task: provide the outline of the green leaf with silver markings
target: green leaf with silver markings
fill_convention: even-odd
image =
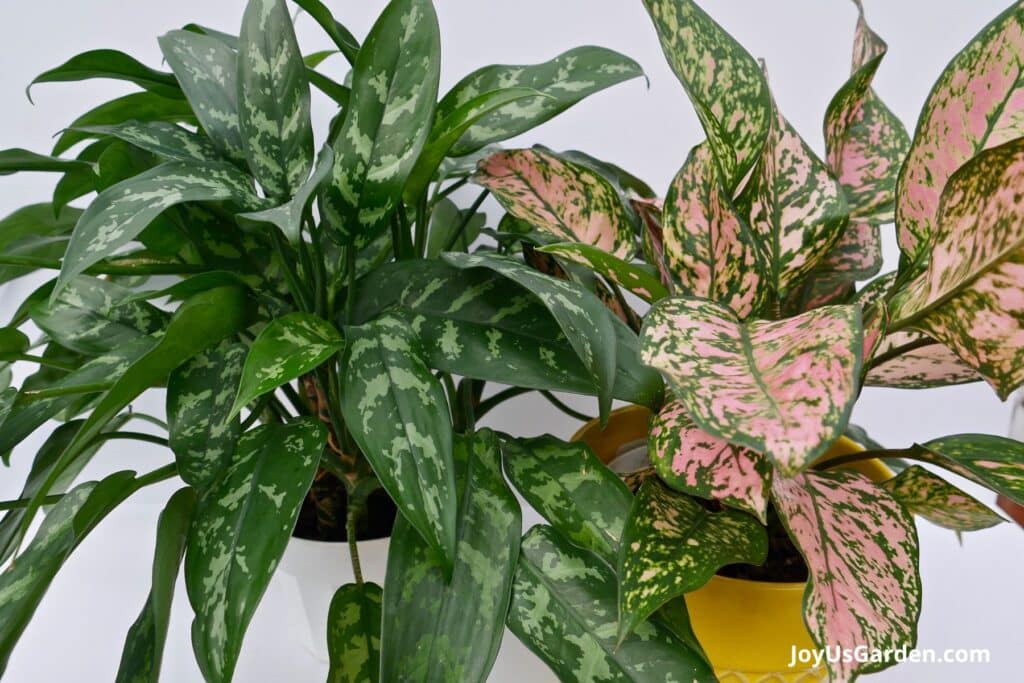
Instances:
[[[76,129],[89,126],[122,124],[131,121],[154,121],[177,122],[194,124],[198,121],[188,102],[184,100],[168,98],[147,92],[130,94],[101,104],[75,119],[60,136],[55,144],[52,154],[59,155],[66,151],[79,142],[90,138],[93,135]]]
[[[980,530],[994,526],[1004,521],[1002,517],[978,500],[923,467],[914,464],[883,484],[896,500],[912,513],[920,516],[941,527],[959,532]]]
[[[60,66],[46,71],[34,78],[25,91],[31,102],[31,87],[40,83],[69,82],[100,78],[128,81],[152,93],[169,98],[184,98],[174,74],[158,71],[146,66],[131,56],[117,50],[105,49],[98,49],[76,55]]]
[[[717,680],[702,654],[678,639],[671,630],[655,622],[644,622],[621,643],[617,642],[617,585],[613,571],[596,556],[569,543],[550,527],[535,527],[524,537],[513,586],[513,596],[507,622],[510,629],[563,680],[599,683],[663,683],[667,681],[691,681],[695,683],[711,683]]]
[[[336,156],[332,182],[321,195],[321,211],[341,242],[364,247],[384,230],[399,203],[407,180],[426,141],[433,118],[439,80],[440,40],[436,14],[430,0],[392,0],[375,23],[358,54],[354,67],[351,99],[334,146]]]
[[[487,429],[456,441],[455,448],[456,475],[461,493],[454,569],[449,582],[441,565],[431,557],[430,549],[405,520],[397,521],[388,560],[381,652],[381,682],[410,682],[457,681],[469,683],[486,681],[501,643],[522,530],[520,506],[503,479],[497,437]]]
[[[234,416],[255,399],[314,370],[344,348],[345,342],[336,328],[328,322],[312,314],[304,313],[293,313],[273,320],[267,325],[253,343],[246,358],[238,393],[230,414]]]
[[[188,161],[221,161],[222,157],[211,141],[204,135],[165,121],[131,121],[107,125],[90,125],[75,127],[73,130],[98,136],[110,136],[124,141],[167,160]]]
[[[331,601],[328,614],[327,639],[330,666],[327,679],[328,683],[375,683],[379,682],[383,589],[375,583],[345,584],[338,589]]]
[[[291,244],[297,245],[301,238],[302,224],[312,201],[316,194],[331,175],[334,162],[334,151],[327,145],[321,151],[312,175],[298,187],[293,198],[280,206],[256,212],[239,213],[239,217],[255,221],[273,224],[279,228]]]
[[[174,593],[196,501],[195,491],[190,488],[183,488],[173,494],[161,513],[157,523],[157,531],[152,572],[152,585],[150,593],[139,616],[128,631],[115,683],[158,683]]]
[[[328,8],[319,0],[294,0],[296,4],[311,16],[324,30],[332,40],[350,64],[354,64],[360,46],[358,41],[351,32],[336,20]]]
[[[671,490],[655,478],[647,480],[641,487],[634,501],[623,533],[618,555],[619,601],[619,637],[620,641],[669,600],[704,586],[722,566],[738,563],[761,565],[768,555],[768,534],[754,516],[735,510],[710,511],[695,499]]]
[[[310,116],[310,91],[305,66],[285,0],[250,0],[243,17],[238,54],[238,110],[242,136],[250,169],[268,195],[281,198],[290,197],[307,178],[313,163],[313,134]]]
[[[449,574],[456,551],[456,519],[457,499],[452,463],[452,427],[444,389],[428,368],[412,331],[403,320],[393,317],[382,317],[370,323],[347,330],[347,345],[343,362],[342,409],[346,424],[385,489],[392,497],[406,520],[418,531]]]
[[[192,641],[197,660],[207,682],[224,683],[231,680],[246,630],[291,536],[300,508],[315,474],[326,442],[326,428],[314,419],[303,419],[286,424],[268,424],[247,433],[240,439],[231,463],[222,476],[200,499],[187,543],[185,579],[189,599],[196,614],[192,626]]]

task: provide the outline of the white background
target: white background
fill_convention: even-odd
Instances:
[[[611,47],[638,59],[650,77],[650,87],[639,79],[592,98],[522,140],[564,149],[579,148],[629,168],[662,192],[692,146],[703,138],[689,103],[664,60],[640,0],[436,0],[443,35],[443,90],[470,70],[489,63],[526,63],[544,60],[581,43]],[[84,50],[103,47],[119,48],[156,67],[161,63],[155,36],[192,21],[236,33],[243,0],[176,0],[172,2],[97,0],[35,0],[5,5],[0,14],[0,146],[49,151],[52,135],[93,104],[128,90],[121,83],[97,82],[37,86],[32,107],[22,93],[33,76]],[[54,584],[13,656],[5,680],[21,683],[112,680],[125,632],[147,594],[154,518],[172,487],[145,490],[108,520],[79,550]],[[904,666],[873,677],[879,681],[1014,680],[1024,640],[1019,625],[1022,588],[1019,582],[1024,543],[1020,530],[1009,525],[966,536],[961,547],[953,534],[920,524],[925,598],[920,631],[921,648],[988,647],[993,655],[989,666]],[[846,78],[855,14],[853,4],[842,0],[704,0],[704,7],[756,56],[766,59],[779,106],[812,145],[821,153],[821,117],[831,96]],[[1006,0],[866,0],[869,22],[892,46],[876,80],[878,92],[910,128],[939,71],[961,46],[1004,7]],[[1010,410],[984,384],[922,392],[865,389],[853,419],[886,445],[899,446],[945,434],[965,432],[1005,433]],[[295,595],[289,585],[276,578],[253,624],[236,680],[248,682],[317,680],[317,668],[306,662],[282,617]],[[539,398],[512,401],[491,422],[512,433],[569,435],[575,428]],[[166,681],[199,681],[188,644],[189,611],[183,590],[178,593],[165,663]],[[120,443],[105,450],[86,474],[91,478],[126,466],[145,471],[165,462],[165,453]],[[22,175],[0,181],[0,214],[49,197],[52,178]],[[328,3],[356,35],[363,36],[384,3],[380,0],[336,1]],[[0,471],[0,499],[15,498],[38,441],[34,439],[17,451],[11,471]],[[0,290],[0,319],[5,320],[33,284],[25,281]],[[305,53],[330,46],[313,22],[304,16],[298,23]],[[322,67],[340,81],[345,73],[344,61],[335,56]],[[322,132],[332,112],[318,96],[316,122]],[[162,396],[143,401],[150,411],[160,412]],[[893,240],[888,236],[887,255],[893,256]]]

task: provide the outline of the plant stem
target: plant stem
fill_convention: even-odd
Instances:
[[[114,384],[111,382],[101,382],[69,386],[65,387],[54,387],[32,391],[27,391],[23,392],[23,396],[30,401],[34,401],[79,394],[98,393],[109,390]]]
[[[270,231],[272,244],[279,261],[290,291],[300,309],[305,312],[312,312],[312,308],[305,289],[301,284],[295,272],[292,267],[292,263],[285,253],[285,247],[280,234],[276,229]]]
[[[135,264],[128,260],[119,263],[113,262],[101,262],[88,268],[84,272],[90,275],[162,275],[193,274],[207,272],[211,269],[204,265],[185,264],[153,261],[149,262],[143,259],[137,259]],[[60,271],[62,266],[60,261],[56,260],[33,257],[2,255],[0,259],[0,266],[9,266]]]
[[[346,248],[346,271],[347,283],[345,307],[345,325],[348,326],[352,324],[355,304],[357,271],[357,254],[354,245],[351,245]]]
[[[113,440],[132,440],[150,443],[168,448],[169,444],[168,439],[158,436],[140,432],[123,431],[121,432],[111,432],[99,434],[92,443],[95,444]]]
[[[465,434],[472,434],[475,430],[475,424],[476,420],[475,413],[473,391],[473,381],[468,379],[463,379],[460,383],[458,392],[461,393],[463,417],[463,430]]]
[[[269,402],[272,397],[272,394],[267,394],[261,398],[257,404],[253,408],[250,413],[241,424],[240,431],[244,433],[258,420],[259,420],[268,407]]]
[[[593,418],[575,410],[560,400],[549,391],[540,391],[541,395],[545,397],[551,404],[567,415],[573,418],[585,422],[589,422]]]
[[[457,243],[462,236],[473,217],[486,199],[489,194],[490,190],[484,190],[467,210],[464,217],[456,231],[445,246],[443,251],[450,251]]]
[[[478,420],[502,403],[517,396],[533,391],[532,389],[519,387],[511,387],[498,392],[483,401],[477,406],[476,414]]]
[[[887,449],[862,451],[832,458],[818,464],[814,469],[821,470],[826,470],[868,460],[878,459],[882,460],[898,458],[927,461],[917,455],[918,451],[912,447],[905,449]]]
[[[869,370],[877,367],[889,361],[912,351],[929,346],[939,344],[935,340],[925,337],[901,346],[893,348],[873,358],[870,363]]]
[[[135,479],[131,488],[131,494],[147,486],[157,484],[172,478],[177,475],[177,463],[171,463]],[[4,511],[27,508],[32,502],[31,497],[6,501],[0,501],[0,511]],[[44,497],[40,504],[44,506],[52,505],[60,501],[67,494],[55,494]]]
[[[308,404],[296,391],[294,387],[289,383],[284,383],[280,388],[299,415],[308,415],[312,414],[312,410]]]
[[[469,180],[468,176],[455,181],[443,190],[437,192],[432,199],[431,204],[435,204],[446,197],[450,195],[462,187],[468,184]]]
[[[73,371],[77,369],[45,357],[28,354],[13,354],[5,360],[14,361],[18,361],[35,363],[39,365],[67,372]]]
[[[415,241],[414,252],[416,256],[421,258],[425,256],[427,243],[427,236],[429,228],[428,211],[428,198],[425,192],[418,202],[416,210]]]

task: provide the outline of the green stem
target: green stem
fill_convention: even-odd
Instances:
[[[593,418],[575,410],[560,400],[549,391],[540,391],[541,395],[549,401],[554,406],[567,415],[575,419],[585,422],[588,422]]]
[[[123,431],[119,432],[110,432],[101,434],[91,443],[95,444],[115,440],[131,440],[150,443],[165,447],[169,447],[169,443],[167,439],[162,437],[140,432]]]
[[[421,258],[426,255],[427,237],[429,228],[428,213],[428,198],[425,192],[417,204],[415,231],[415,240],[414,253]]]
[[[305,289],[301,284],[293,268],[291,259],[286,256],[285,251],[285,247],[280,234],[277,230],[271,230],[270,232],[273,248],[280,262],[282,270],[289,288],[300,310],[307,312],[311,312],[312,308]]]
[[[40,356],[28,354],[13,354],[4,360],[14,361],[18,361],[35,363],[39,365],[67,372],[72,372],[77,368]]]
[[[253,408],[250,413],[242,423],[239,430],[244,433],[264,414],[272,397],[272,394],[267,394],[261,398]]]
[[[890,459],[899,458],[927,462],[927,460],[919,456],[917,450],[913,448],[906,449],[890,449],[868,450],[836,457],[817,464],[813,469],[820,470],[825,470],[874,459]]]
[[[27,391],[23,392],[23,396],[30,401],[44,400],[46,399],[74,395],[94,393],[98,393],[109,390],[115,385],[111,382],[101,382],[62,387],[54,387],[32,391]]]
[[[152,424],[166,431],[168,430],[168,426],[167,422],[156,417],[143,413],[133,411],[129,411],[129,415],[130,419],[136,420]]]
[[[203,273],[211,270],[208,266],[200,265],[160,262],[148,262],[143,259],[136,259],[136,263],[127,260],[121,263],[107,262],[101,262],[88,268],[84,272],[90,275],[122,275],[126,276],[143,275],[170,275]],[[62,267],[61,261],[34,257],[3,255],[0,259],[0,266],[10,266],[59,271]]]
[[[431,201],[432,206],[450,195],[462,187],[469,183],[469,177],[467,176],[454,182],[446,188],[435,193],[435,194]]]
[[[356,294],[357,264],[357,253],[354,245],[350,245],[346,250],[346,271],[347,283],[345,307],[345,325],[349,327],[352,323],[354,312]]]
[[[176,463],[171,463],[134,480],[129,495],[147,486],[153,485],[170,479],[177,475],[177,467]],[[23,509],[32,504],[33,498],[23,498],[0,502],[0,511]],[[65,494],[55,494],[43,497],[40,503],[44,506],[53,505],[61,500]]]
[[[884,353],[877,356],[872,359],[869,366],[869,370],[880,366],[900,356],[918,349],[937,344],[935,340],[926,337],[895,348],[891,349]]]
[[[475,426],[476,420],[473,393],[473,385],[472,380],[464,379],[460,383],[458,392],[461,393],[464,434],[471,434],[475,432]]]
[[[312,414],[312,410],[308,403],[302,398],[290,383],[284,383],[280,388],[299,415],[308,415]]]
[[[511,387],[498,392],[484,400],[477,406],[476,413],[477,420],[481,418],[502,403],[523,394],[533,391],[532,389],[520,387]]]
[[[450,251],[462,236],[473,217],[486,199],[490,191],[485,189],[467,210],[464,217],[456,231],[445,246],[444,251]]]

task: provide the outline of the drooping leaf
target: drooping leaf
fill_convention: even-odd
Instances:
[[[192,488],[183,488],[173,495],[160,515],[157,525],[157,532],[152,573],[152,588],[139,616],[128,631],[115,683],[158,683],[174,591],[185,550],[185,546],[196,500],[196,494]]]
[[[644,622],[621,642],[617,643],[617,584],[613,570],[596,556],[569,543],[549,527],[535,527],[524,537],[513,586],[513,595],[508,620],[509,629],[554,671],[560,680],[572,681],[658,683],[674,680],[710,683],[717,680],[703,656],[680,640],[668,628],[653,622]]]
[[[809,578],[804,600],[805,621],[818,647],[830,647],[850,651],[858,647],[890,651],[915,647],[921,604],[921,585],[918,570],[918,539],[912,516],[883,488],[856,472],[807,472],[790,479],[778,477],[773,483],[773,497],[779,516],[808,566]],[[840,658],[827,661],[832,680],[838,683],[853,681],[858,674],[877,671],[892,665],[894,661],[859,661]]]
[[[632,503],[632,496],[625,484],[582,443],[566,443],[550,435],[529,439],[507,439],[501,443],[507,476],[522,496],[562,535],[575,544],[593,551],[610,563],[615,562],[623,529]]]
[[[382,621],[382,588],[375,583],[345,584],[336,591],[329,608],[327,629],[328,637],[327,642],[330,666],[327,681],[331,683],[378,683],[380,670],[381,627]]]
[[[334,42],[350,64],[354,64],[360,47],[358,40],[354,37],[348,29],[335,20],[329,9],[319,0],[294,0],[296,4],[311,16],[324,30]]]
[[[255,221],[270,223],[278,227],[291,244],[297,244],[301,237],[302,222],[316,194],[331,175],[334,162],[334,152],[326,145],[321,151],[312,175],[303,182],[295,192],[294,197],[280,206],[260,211],[239,214],[240,217]]]
[[[97,135],[112,136],[168,160],[205,162],[222,160],[221,156],[210,140],[202,134],[190,131],[178,125],[163,121],[139,121],[131,120],[123,123],[104,125],[90,125],[75,127],[75,131]]]
[[[239,420],[229,414],[237,392],[247,351],[245,345],[229,340],[196,356],[172,372],[168,380],[167,393],[167,416],[169,445],[174,453],[180,478],[201,492],[208,488],[229,462],[241,433]]]
[[[461,254],[451,253],[443,256],[447,262],[459,268],[484,268],[494,271],[524,287],[538,297],[548,309],[589,372],[598,391],[599,407],[602,416],[607,416],[610,410],[617,361],[616,336],[612,317],[602,302],[594,295],[578,284],[549,277],[535,271],[516,259],[506,256],[491,254]]]
[[[617,565],[619,585],[619,620],[618,635],[620,640],[637,628],[659,608],[674,598],[701,587],[724,565],[739,563],[761,565],[768,553],[768,536],[764,527],[753,516],[734,510],[712,512],[692,498],[673,491],[656,479],[650,479],[642,485],[634,501],[622,536]]]
[[[451,569],[456,550],[456,514],[457,500],[452,464],[452,425],[443,387],[428,369],[412,332],[402,319],[383,317],[364,325],[349,329],[343,362],[342,411],[347,425],[384,487],[394,500],[404,517],[419,533],[447,570]]]
[[[765,523],[771,480],[771,464],[765,456],[706,433],[693,423],[681,402],[673,401],[666,404],[652,421],[648,441],[648,455],[660,478],[669,486],[679,491],[702,498],[719,501],[725,505],[749,512]]]
[[[509,213],[563,240],[591,245],[622,259],[629,259],[635,250],[632,226],[617,192],[603,177],[585,167],[536,149],[521,149],[498,152],[482,161],[472,181],[489,189]]]
[[[908,156],[900,174],[897,190],[897,231],[901,250],[912,260],[928,250],[937,239],[935,235],[941,196],[948,181],[955,171],[980,152],[1024,135],[1024,73],[1024,3],[1016,1],[972,39],[950,63],[933,87],[923,109]]]
[[[159,41],[163,55],[176,77],[200,124],[223,157],[241,163],[246,161],[245,145],[240,125],[238,99],[238,54],[217,38],[184,30],[174,30],[161,37]]]
[[[939,526],[959,532],[980,530],[991,527],[1004,521],[1000,516],[978,500],[926,469],[915,465],[904,470],[892,479],[884,483],[885,488],[910,512],[921,516]]]
[[[710,145],[706,143],[693,149],[669,189],[662,214],[663,252],[666,265],[677,278],[683,293],[713,299],[731,308],[742,318],[748,317],[764,303],[768,288],[764,275],[767,266],[748,225],[734,205],[720,181]]]
[[[372,28],[357,56],[354,68],[351,99],[334,146],[336,156],[332,181],[321,196],[321,211],[342,242],[365,246],[384,230],[399,202],[407,180],[428,136],[435,106],[439,79],[440,41],[436,13],[430,0],[392,0]]]
[[[760,67],[746,50],[692,0],[643,0],[653,21],[667,59],[693,103],[706,133],[727,192],[732,194],[757,161],[766,142],[773,117],[768,86]]]
[[[553,255],[559,258],[588,267],[648,302],[653,302],[668,296],[668,291],[661,282],[658,276],[648,267],[623,260],[595,246],[579,243],[568,242],[548,245],[538,248],[537,251]]]
[[[915,458],[942,467],[992,490],[1019,504],[1024,505],[1024,444],[1013,439],[982,434],[963,434],[932,440],[915,449]]]
[[[14,327],[0,327],[0,361],[7,361],[14,360],[14,357],[25,353],[29,350],[31,343],[28,337],[22,332]]]
[[[1024,263],[1024,224],[1019,219],[1024,200],[1015,190],[1024,184],[1024,139],[984,151],[952,175],[946,187],[932,238],[934,243],[927,269],[893,299],[891,330],[912,328],[948,346],[958,357],[984,377],[1004,399],[1024,381],[1024,347],[1017,342],[1024,331],[1024,299],[1020,295],[1021,268]]]
[[[659,302],[647,316],[641,338],[641,350],[645,362],[663,373],[696,425],[713,436],[766,454],[783,473],[796,473],[823,454],[844,429],[856,397],[863,347],[861,314],[858,306],[832,306],[815,309],[799,316],[778,321],[741,322],[730,309],[705,299],[678,297]]]
[[[242,138],[250,168],[268,195],[288,199],[308,177],[313,163],[313,134],[310,116],[310,91],[305,66],[285,0],[251,0],[246,7],[242,22],[238,54],[238,111]]]
[[[460,210],[456,204],[446,197],[436,204],[433,208],[430,219],[426,253],[427,259],[435,259],[446,251],[467,251],[479,236],[487,220],[486,214],[481,212],[468,216],[469,209]]]
[[[454,570],[449,582],[441,565],[430,557],[430,549],[405,520],[397,521],[388,560],[381,653],[381,682],[423,682],[455,680],[467,683],[486,682],[501,642],[519,548],[522,525],[519,504],[503,479],[497,437],[486,429],[469,438],[456,440],[455,461],[461,494]]]
[[[0,176],[10,175],[21,172],[65,172],[83,168],[90,168],[92,164],[76,159],[67,159],[44,155],[18,148],[0,150]]]
[[[915,332],[904,331],[884,335],[872,356],[872,365],[864,381],[866,385],[910,389],[919,389],[975,382],[983,379],[976,371],[963,363],[952,350],[925,335]]]
[[[154,219],[168,208],[190,201],[233,201],[247,208],[259,208],[262,202],[245,176],[233,167],[218,163],[170,162],[113,186],[96,198],[82,215],[72,236],[62,268],[60,279],[54,290],[54,297],[77,275],[137,237]]]
[[[188,102],[180,99],[167,98],[148,92],[127,95],[102,104],[75,119],[57,139],[52,154],[60,155],[82,140],[88,139],[92,134],[76,130],[84,127],[102,125],[114,125],[133,121],[155,121],[195,123],[196,118]]]
[[[220,683],[231,680],[246,630],[291,536],[300,508],[315,474],[326,442],[326,428],[314,419],[302,419],[286,424],[268,424],[242,435],[228,469],[200,499],[187,544],[185,579],[189,597],[196,615],[192,625],[192,641],[197,661],[207,681]]]
[[[481,94],[511,88],[527,88],[537,91],[541,95],[510,103],[476,121],[450,150],[451,155],[457,157],[468,155],[488,145],[512,138],[549,120],[589,96],[617,84],[643,75],[643,70],[635,61],[621,54],[601,47],[585,46],[568,51],[546,62],[532,65],[489,65],[468,75],[460,81],[442,98],[437,108],[437,120],[445,120],[455,111]]]
[[[85,52],[73,57],[63,64],[39,75],[31,82],[26,91],[31,99],[31,87],[40,83],[67,82],[101,78],[127,81],[157,95],[168,98],[183,98],[182,92],[173,74],[159,71],[147,67],[131,56],[116,50],[100,49]]]

